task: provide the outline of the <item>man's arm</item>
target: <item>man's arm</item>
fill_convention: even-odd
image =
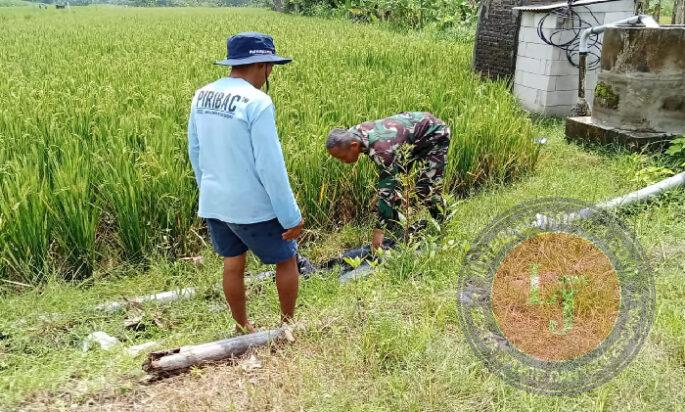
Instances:
[[[272,206],[279,222],[286,230],[300,225],[302,218],[290,185],[283,155],[277,133],[273,106],[269,106],[263,110],[252,123],[251,133],[253,149],[257,173],[261,182],[270,198]]]
[[[195,176],[198,187],[199,187],[202,179],[202,172],[199,163],[199,152],[200,148],[196,125],[195,122],[195,117],[191,104],[191,109],[189,118],[187,131],[188,137],[188,152],[190,160]]]

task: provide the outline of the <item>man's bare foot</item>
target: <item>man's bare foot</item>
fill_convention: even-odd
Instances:
[[[248,322],[244,325],[242,325],[236,324],[236,333],[239,334],[250,334],[256,332],[256,330],[252,324]]]

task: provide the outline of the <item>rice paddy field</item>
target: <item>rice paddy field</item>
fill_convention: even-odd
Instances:
[[[347,126],[407,110],[430,111],[453,126],[454,134],[446,180],[456,193],[465,193],[482,182],[510,180],[533,169],[537,153],[531,140],[531,125],[503,84],[481,83],[469,70],[471,45],[402,36],[365,26],[265,13],[261,10],[193,9],[92,9],[64,10],[9,11],[1,14],[0,83],[0,223],[1,227],[0,276],[33,284],[51,273],[68,278],[83,278],[119,262],[142,262],[152,256],[182,256],[197,249],[196,188],[186,153],[186,125],[190,99],[197,88],[227,74],[227,70],[211,63],[224,57],[226,36],[236,32],[256,29],[273,34],[280,52],[296,59],[294,64],[274,70],[272,95],[277,108],[278,124],[294,191],[311,229],[329,228],[366,215],[371,206],[375,171],[369,162],[350,169],[329,159],[322,144],[331,127]]]
[[[498,214],[524,200],[542,196],[573,197],[597,203],[645,185],[644,170],[659,163],[653,156],[573,146],[564,141],[561,121],[531,118],[519,108],[505,84],[480,81],[470,70],[472,44],[438,39],[422,33],[399,33],[346,21],[289,16],[258,9],[142,9],[91,7],[63,11],[8,7],[0,10],[0,204],[0,410],[102,410],[525,411],[685,411],[685,266],[685,192],[679,189],[651,203],[630,208],[620,214],[648,252],[657,280],[657,311],[654,326],[641,353],[617,378],[592,391],[574,396],[547,397],[518,390],[491,374],[470,350],[459,327],[454,292],[461,259],[476,234]],[[408,110],[429,110],[453,126],[447,178],[454,216],[444,227],[427,232],[419,245],[434,251],[418,260],[412,248],[401,249],[369,278],[341,285],[332,273],[302,281],[298,303],[296,343],[274,350],[260,349],[250,358],[203,368],[152,384],[141,384],[143,354],[132,357],[120,348],[155,340],[161,349],[225,338],[233,334],[233,324],[218,289],[221,261],[210,249],[200,221],[194,216],[198,194],[187,157],[185,129],[190,101],[196,88],[227,74],[225,69],[211,64],[225,55],[225,38],[232,33],[251,30],[273,34],[280,54],[294,57],[295,63],[273,70],[271,95],[277,108],[277,121],[291,181],[308,227],[301,251],[315,261],[368,240],[375,171],[369,161],[346,167],[329,159],[322,146],[328,129]],[[201,293],[189,300],[166,306],[152,304],[109,315],[95,308],[100,302],[191,286]],[[248,287],[249,313],[259,328],[277,324],[277,294],[269,282]],[[82,351],[83,338],[97,329],[116,337],[123,343],[112,351]],[[203,266],[179,258],[202,255]],[[532,143],[538,135],[549,138],[545,146]],[[265,269],[251,258],[251,273]],[[127,327],[133,317],[140,327]]]

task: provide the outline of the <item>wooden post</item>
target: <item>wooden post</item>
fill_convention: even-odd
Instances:
[[[143,370],[154,375],[161,375],[181,371],[193,366],[215,361],[226,360],[241,355],[251,348],[266,345],[283,338],[293,340],[289,328],[283,327],[278,329],[263,331],[199,345],[188,346],[164,351],[151,352],[143,366]]]

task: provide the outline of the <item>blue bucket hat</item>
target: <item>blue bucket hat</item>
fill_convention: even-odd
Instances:
[[[287,64],[293,59],[277,56],[272,36],[254,32],[243,32],[230,37],[227,41],[227,59],[215,62],[215,64],[223,66],[238,66],[259,63]]]

